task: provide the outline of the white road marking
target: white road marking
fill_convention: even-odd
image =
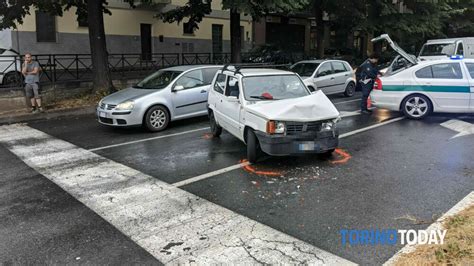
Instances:
[[[444,230],[442,225],[445,220],[452,216],[457,214],[468,207],[474,205],[474,190],[465,197],[453,207],[449,210],[441,217],[437,221],[432,224],[426,229],[428,232],[434,230]],[[402,249],[397,252],[394,256],[384,263],[385,266],[394,265],[400,257],[407,253],[413,252],[419,245],[410,245],[406,244]]]
[[[209,127],[203,127],[205,128],[200,128],[177,133],[170,134],[164,135],[148,138],[132,141],[117,144],[111,145],[95,148],[89,149],[89,151],[97,151],[112,148],[138,143],[143,142],[170,137],[172,137],[186,134],[195,132],[202,131],[210,129]]]
[[[180,187],[196,182],[206,179],[210,177],[222,174],[228,172],[238,169],[239,169],[250,164],[249,162],[245,162],[241,163],[224,168],[211,172],[204,174],[191,178],[178,182],[171,184],[176,187]]]
[[[360,133],[376,128],[389,124],[399,121],[404,119],[404,117],[396,117],[398,118],[394,118],[381,123],[376,124],[363,128],[349,132],[345,133],[340,135],[339,138],[340,139]]]
[[[24,125],[0,126],[0,144],[2,144],[40,174],[49,179],[102,217],[164,264],[315,264],[348,265],[353,263],[295,238],[264,225],[133,169],[76,146],[65,141],[54,138],[42,132]]]
[[[335,105],[339,104],[348,103],[352,102],[361,101],[361,99],[355,99],[351,100],[345,101],[333,103]]]
[[[453,119],[440,124],[440,125],[444,127],[452,130],[457,132],[459,133],[449,139],[452,139],[463,136],[474,134],[474,124],[473,124],[463,121],[455,119]]]

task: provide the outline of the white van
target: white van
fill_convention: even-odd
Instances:
[[[465,37],[461,38],[441,39],[432,40],[428,40],[423,46],[419,54],[418,59],[422,61],[424,60],[428,60],[445,59],[454,55],[461,56],[465,58],[474,58],[474,37]]]

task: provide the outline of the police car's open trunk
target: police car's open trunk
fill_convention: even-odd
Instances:
[[[396,43],[390,38],[388,34],[383,34],[378,37],[374,38],[371,40],[373,43],[385,40],[390,45],[393,50],[399,54],[391,63],[387,71],[386,70],[386,75],[389,75],[395,72],[398,72],[398,70],[405,69],[412,66],[417,64],[418,62],[417,58],[413,55],[411,55],[406,52]]]

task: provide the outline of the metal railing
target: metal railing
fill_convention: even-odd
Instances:
[[[108,61],[112,79],[116,80],[139,79],[144,77],[162,68],[179,65],[216,64],[222,65],[230,63],[231,53],[154,53],[145,55],[141,54],[109,54]],[[40,81],[41,84],[56,84],[60,83],[90,81],[93,79],[92,59],[90,54],[43,54],[41,55],[33,55],[33,59],[39,63],[41,68]],[[23,77],[21,74],[21,66],[23,62],[23,57],[18,55],[0,55],[0,88],[7,88],[9,89],[22,87]],[[307,58],[301,54],[286,54],[268,58],[257,54],[242,53],[242,58],[245,63],[268,63],[285,64],[295,62]]]

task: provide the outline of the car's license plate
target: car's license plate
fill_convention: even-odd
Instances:
[[[315,150],[315,143],[311,141],[312,142],[304,142],[299,144],[299,150],[302,151],[311,151]]]
[[[99,111],[99,117],[107,118],[107,114],[108,113],[104,112]]]

